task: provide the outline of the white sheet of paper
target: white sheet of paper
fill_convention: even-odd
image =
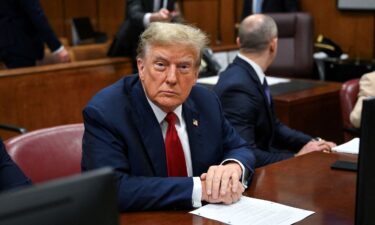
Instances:
[[[190,213],[218,221],[228,224],[237,225],[290,225],[299,221],[314,213],[314,212],[284,205],[269,201],[242,196],[238,202],[230,205],[216,204],[209,204],[190,212]]]
[[[213,85],[215,85],[218,81],[219,76],[213,76],[209,77],[200,78],[196,81],[199,83]]]
[[[290,79],[276,77],[272,77],[268,76],[266,78],[269,86],[274,85],[280,83],[290,82]],[[209,77],[199,78],[197,82],[200,83],[212,85],[215,85],[218,81],[219,76],[213,76]]]
[[[333,151],[344,153],[358,154],[359,152],[359,148],[360,138],[353,138],[353,139],[347,142],[332,148]]]
[[[266,75],[267,82],[269,86],[271,86],[279,83],[283,83],[290,82],[290,79],[277,77],[267,76]]]

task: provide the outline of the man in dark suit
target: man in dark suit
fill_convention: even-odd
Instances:
[[[244,0],[243,3],[243,9],[242,13],[241,20],[248,16],[249,15],[256,13],[266,13],[287,12],[295,12],[299,10],[298,0]]]
[[[206,36],[198,29],[183,24],[155,22],[151,24],[141,36],[138,51],[137,63],[139,74],[126,77],[101,91],[88,103],[83,112],[85,129],[83,141],[82,171],[107,166],[115,167],[120,210],[184,209],[201,206],[202,202],[222,203],[229,204],[238,201],[251,177],[255,163],[252,151],[224,117],[219,100],[215,94],[203,87],[195,85],[198,75],[202,52],[208,41]],[[176,120],[176,124],[168,119]]]
[[[31,181],[27,178],[17,165],[12,160],[8,154],[5,149],[5,147],[1,139],[0,140],[0,192],[14,188],[22,186],[30,185]]]
[[[272,62],[276,54],[277,48],[277,28],[275,22],[271,17],[261,14],[255,14],[244,19],[240,25],[237,43],[240,48],[239,54],[229,66],[220,75],[219,80],[214,89],[222,103],[225,115],[240,134],[249,144],[254,150],[256,158],[256,167],[262,166],[285,159],[314,151],[329,151],[335,144],[331,142],[327,142],[323,140],[315,140],[310,136],[290,128],[281,123],[276,117],[273,103],[265,77],[264,72]],[[283,150],[280,146],[285,147],[291,151]]]
[[[181,19],[179,12],[177,8],[175,0],[127,0],[127,17],[117,33],[113,42],[110,47],[108,52],[108,56],[127,56],[131,57],[133,64],[133,69],[135,73],[137,70],[136,58],[137,52],[136,54],[138,43],[139,35],[148,27],[151,22],[168,22],[177,21]]]
[[[30,66],[34,66],[36,62],[44,57],[44,43],[46,43],[51,51],[55,54],[58,61],[62,62],[66,62],[70,61],[68,53],[58,39],[51,28],[38,0],[0,0],[0,26],[1,30],[0,35],[0,60],[3,60],[7,68],[13,68]]]

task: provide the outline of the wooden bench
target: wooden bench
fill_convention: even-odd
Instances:
[[[108,58],[107,56],[107,52],[111,42],[105,42],[107,43],[91,44],[72,46],[65,46],[65,47],[69,53],[72,62],[91,60],[98,59]],[[39,66],[44,65],[57,64],[59,63],[54,56],[47,47],[45,50],[45,55],[43,59],[39,61],[37,61],[37,65]]]
[[[41,128],[71,123],[82,122],[82,109],[96,92],[118,80],[125,75],[131,74],[131,61],[127,58],[107,58],[105,59],[92,60],[62,64],[58,64],[16,69],[0,70],[0,123],[7,124],[11,124],[24,127],[30,131]],[[18,134],[2,131],[0,129],[0,136],[5,139]]]

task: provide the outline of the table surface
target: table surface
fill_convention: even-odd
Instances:
[[[260,168],[256,169],[253,181],[250,188],[243,194],[247,196],[272,201],[291,206],[314,211],[314,214],[297,223],[299,225],[354,225],[355,203],[356,177],[356,172],[330,169],[330,165],[337,160],[357,161],[356,155],[333,153],[325,153],[315,152],[309,154],[276,163]],[[190,214],[189,211],[152,211],[150,212],[134,212],[121,214],[120,220],[122,225],[134,225],[138,224],[147,225],[159,225],[157,224],[169,225],[182,224],[205,225],[222,224],[222,223]]]

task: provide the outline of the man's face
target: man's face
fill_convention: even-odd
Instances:
[[[165,112],[173,111],[176,107],[180,105],[185,101],[197,79],[198,75],[198,66],[196,65],[198,57],[197,53],[194,49],[179,45],[156,45],[147,47],[144,59],[137,59],[139,74],[141,80],[145,91],[150,100]]]

